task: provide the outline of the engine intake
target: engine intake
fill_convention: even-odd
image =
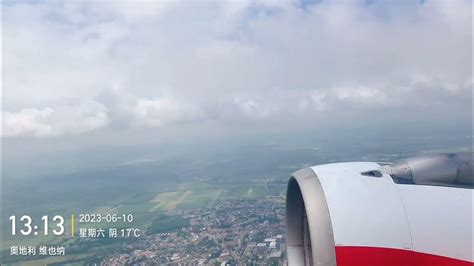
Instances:
[[[288,259],[291,265],[313,265],[313,260],[316,265],[335,265],[336,261],[334,246],[335,246],[330,217],[328,208],[324,192],[318,178],[310,168],[306,168],[294,173],[289,182],[287,192],[286,209],[287,231],[287,239]]]

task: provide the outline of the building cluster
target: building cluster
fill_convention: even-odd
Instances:
[[[136,241],[125,244],[120,253],[112,254],[103,260],[103,264],[138,265],[159,264],[182,265],[286,265],[285,224],[285,214],[284,203],[281,198],[268,197],[260,199],[223,200],[213,208],[183,211],[176,211],[171,215],[180,215],[189,221],[189,226],[178,228],[171,231],[155,234],[146,234]]]

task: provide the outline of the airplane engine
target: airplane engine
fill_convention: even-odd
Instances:
[[[434,155],[412,158],[392,164],[371,162],[352,162],[321,165],[303,169],[292,174],[288,183],[286,205],[287,247],[289,265],[331,265],[346,266],[372,265],[415,266],[440,265],[473,266],[473,223],[474,213],[472,152]]]

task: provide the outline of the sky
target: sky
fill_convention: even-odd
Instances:
[[[472,136],[472,1],[281,1],[261,0],[205,1],[164,1],[153,2],[97,1],[2,1],[2,141],[45,143],[67,142],[80,148],[86,141],[114,144],[140,140],[155,141],[192,135],[229,134],[244,132],[249,135],[270,132],[299,132],[321,128],[338,131],[343,130],[359,134],[361,130],[381,127],[387,130],[405,128],[408,132],[424,129],[436,131],[445,129]]]

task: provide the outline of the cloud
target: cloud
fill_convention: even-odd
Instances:
[[[103,14],[121,19],[126,23],[134,24],[145,20],[159,16],[170,8],[175,4],[175,1],[167,0],[162,0],[160,1],[143,1],[137,4],[135,1],[99,1],[91,2],[89,6],[88,6],[94,13]]]
[[[133,115],[134,119],[133,122],[135,126],[156,127],[161,127],[170,124],[178,124],[197,120],[203,118],[203,112],[197,108],[179,103],[172,99],[163,98],[161,99],[155,99],[151,100],[145,99],[139,99],[136,103],[133,110]]]
[[[310,118],[319,124],[329,123],[337,116],[341,122],[356,120],[362,124],[372,119],[397,114],[400,120],[406,119],[407,110],[423,110],[409,114],[420,119],[442,110],[446,115],[466,122],[471,108],[472,88],[472,3],[468,1],[431,1],[420,3],[390,3],[383,1],[351,1],[344,4],[325,1],[313,4],[303,1],[227,1],[205,2],[184,1],[134,2],[57,2],[9,3],[3,5],[3,111],[4,136],[56,136],[81,133],[106,128],[115,130],[165,127],[211,120],[220,123],[245,121],[262,125],[283,117],[291,122]],[[90,117],[94,121],[76,127],[66,122]],[[440,117],[437,122],[441,128],[446,121]],[[84,112],[92,103],[94,111]]]
[[[3,125],[2,130],[2,136],[9,137],[23,137],[27,136],[42,137],[48,137],[61,135],[80,134],[108,126],[109,118],[104,107],[97,103],[88,103],[84,105],[73,107],[61,107],[54,109],[50,107],[46,107],[41,109],[25,109],[15,112],[2,112]]]
[[[333,90],[334,95],[338,101],[339,100],[349,102],[364,104],[368,104],[383,105],[387,103],[387,98],[386,94],[382,91],[378,89],[374,88],[362,87],[355,88],[345,87],[338,87]]]

